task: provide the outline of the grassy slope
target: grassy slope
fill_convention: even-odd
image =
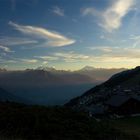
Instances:
[[[129,117],[120,119],[116,120],[113,120],[109,122],[111,124],[109,125],[116,129],[122,132],[130,135],[134,135],[140,139],[140,117]]]
[[[115,126],[111,125],[109,125],[106,121],[105,123],[101,122],[96,122],[96,121],[92,119],[87,117],[86,115],[82,113],[78,113],[68,109],[68,108],[58,107],[54,107],[32,106],[27,106],[19,104],[11,103],[0,103],[0,139],[3,140],[116,140],[116,138],[119,140],[136,140],[137,138],[132,135],[127,134],[129,133],[120,132],[123,130],[117,130],[113,128]]]

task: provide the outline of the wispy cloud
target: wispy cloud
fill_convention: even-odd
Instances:
[[[112,58],[119,59],[121,60],[119,61],[123,61],[123,57],[125,59],[131,60],[129,59],[140,59],[140,54],[139,56],[140,52],[140,48],[126,47],[119,47],[103,46],[100,46],[96,47],[91,47],[90,49],[92,50],[102,52],[100,53],[99,53],[98,57],[106,58],[110,58],[111,59],[109,60],[113,62]]]
[[[130,38],[132,40],[140,40],[140,35],[131,35]]]
[[[132,10],[132,6],[134,6],[135,2],[135,0],[117,0],[113,1],[107,9],[103,11],[99,11],[93,8],[87,8],[83,10],[83,15],[90,15],[88,14],[98,17],[99,21],[98,25],[105,29],[106,31],[111,32],[114,30],[118,29],[121,26],[123,18]]]
[[[46,60],[49,61],[54,61],[60,59],[58,57],[54,56],[34,56],[37,58],[42,59],[46,61]]]
[[[81,10],[83,16],[91,15],[96,16],[100,16],[101,14],[101,12],[92,7],[88,7],[86,8]]]
[[[52,8],[52,12],[57,15],[60,16],[64,16],[65,14],[64,15],[64,10],[61,8],[57,6],[56,6]]]
[[[27,63],[37,63],[39,61],[36,59],[18,59],[21,61]]]
[[[96,47],[89,47],[91,50],[100,51],[104,53],[112,52],[114,49],[111,48],[113,47],[104,46],[98,47],[100,46]]]
[[[90,57],[87,55],[82,54],[73,52],[74,51],[70,51],[68,52],[62,52],[52,53],[46,56],[35,56],[36,58],[41,59],[45,61],[57,61],[72,62],[76,62],[86,60]]]
[[[1,49],[5,52],[14,52],[9,48],[5,46],[1,45],[0,45],[0,49]]]
[[[36,40],[31,39],[27,38],[15,37],[10,37],[0,36],[0,44],[2,44],[6,46],[10,46],[23,45],[32,44],[36,44],[39,42]]]
[[[11,60],[0,58],[0,64],[10,64],[14,63],[14,64],[18,62],[14,60]]]
[[[104,23],[99,24],[108,31],[111,31],[115,29],[118,29],[121,25],[123,17],[129,12],[134,4],[134,1],[136,0],[118,0],[114,2],[103,14],[103,20],[102,22]]]
[[[44,45],[55,47],[60,47],[73,44],[74,42],[75,44],[75,40],[73,39],[68,38],[65,36],[57,32],[51,31],[47,29],[39,27],[31,26],[27,26],[19,25],[15,23],[10,21],[9,24],[10,25],[13,27],[14,27],[14,29],[22,33],[30,36],[35,37],[38,39],[44,39]]]
[[[132,47],[134,48],[139,47],[140,43],[140,35],[131,35],[129,39],[133,41],[133,43]]]
[[[23,63],[28,64],[33,64],[38,62],[38,60],[36,59],[28,59],[20,58],[16,58],[12,57],[14,58],[0,58],[0,64],[7,64],[12,63],[10,64],[14,63],[15,65],[15,63],[19,64]]]
[[[140,48],[137,48],[135,49],[131,47],[125,48],[127,47],[117,47],[107,46],[109,47],[105,46],[99,46],[94,48],[91,48],[91,52],[93,50],[94,54],[95,52],[99,52],[95,54],[97,55],[90,56],[88,62],[89,63],[95,64],[95,66],[99,66],[111,68],[110,67],[118,68],[123,66],[124,67],[131,68],[136,66],[139,65],[140,59],[140,55],[139,57],[140,52]]]
[[[125,65],[127,62],[127,68],[128,66],[130,67],[135,65],[135,66],[139,64],[140,58],[140,50],[139,48],[135,49],[131,47],[127,48],[114,47],[108,46],[100,46],[96,47],[91,48],[90,47],[91,51],[98,52],[96,55],[92,54],[85,54],[77,53],[72,51],[68,52],[59,52],[51,54],[50,56],[56,57],[59,59],[55,61],[70,63],[83,63],[87,64],[91,63],[96,64],[103,64],[107,66],[110,64],[112,64],[111,66],[115,67],[120,66],[120,62],[122,64],[124,64],[124,68],[126,65]]]
[[[53,53],[54,56],[59,58],[59,59],[64,61],[67,62],[73,62],[86,60],[90,57],[88,55],[80,54],[81,53],[76,53],[72,51],[68,52],[63,52]]]

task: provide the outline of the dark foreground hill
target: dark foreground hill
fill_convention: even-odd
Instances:
[[[64,107],[54,107],[32,106],[28,106],[21,104],[6,102],[0,102],[0,139],[7,140],[117,140],[115,139],[122,140],[126,139],[129,140],[137,140],[138,138],[132,134],[132,135],[127,134],[115,129],[111,126],[104,122],[98,122],[92,119],[93,118],[88,118],[85,114],[76,112]]]
[[[108,101],[112,101],[112,103],[114,98],[115,98],[115,102],[120,102],[119,98],[117,97],[125,98],[125,99],[129,97],[129,98],[133,98],[132,97],[139,100],[140,98],[140,67],[136,67],[135,69],[127,70],[120,73],[116,74],[113,76],[108,80],[102,84],[95,87],[89,90],[83,94],[83,95],[72,100],[68,103],[65,105],[69,106],[73,108],[82,109],[90,108],[91,110],[93,107],[93,105],[96,109],[95,105],[96,105],[101,108],[105,111],[106,107],[107,106],[105,106]]]

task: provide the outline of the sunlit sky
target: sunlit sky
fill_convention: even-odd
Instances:
[[[140,0],[0,0],[0,68],[15,69],[35,68],[40,66],[44,66],[54,67],[58,69],[69,69],[74,70],[89,65],[94,67],[115,68],[125,67],[130,68],[139,65],[140,59]]]

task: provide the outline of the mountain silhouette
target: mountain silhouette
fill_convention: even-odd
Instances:
[[[96,85],[106,80],[109,76],[113,75],[113,74],[123,70],[124,69],[101,69],[88,66],[86,66],[86,67],[76,71],[62,70],[56,70],[55,68],[47,67],[40,67],[36,69],[17,70],[13,71],[3,70],[0,71],[0,86],[16,96],[29,100],[35,103],[35,104],[48,105],[61,105],[67,102],[71,99],[82,94],[84,92],[90,88],[94,85]]]
[[[77,97],[73,99],[65,105],[68,106],[73,107],[80,108],[91,105],[92,104],[104,104],[104,102],[105,102],[115,95],[119,95],[117,96],[124,95],[128,95],[135,96],[139,97],[140,93],[140,68],[139,66],[135,68],[130,70],[126,70],[122,72],[116,74],[111,77],[110,79],[103,83],[94,87],[87,91],[81,96]]]

